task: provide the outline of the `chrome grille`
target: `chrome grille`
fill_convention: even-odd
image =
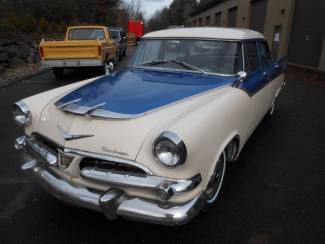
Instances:
[[[124,164],[124,163],[113,162],[95,159],[93,158],[84,158],[80,163],[79,168],[80,166],[80,170],[87,169],[91,168],[108,172],[123,175],[141,176],[145,176],[148,174],[143,170],[133,165]]]

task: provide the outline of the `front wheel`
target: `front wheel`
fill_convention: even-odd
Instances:
[[[227,158],[225,150],[219,158],[217,162],[213,173],[206,189],[207,201],[206,203],[207,207],[212,206],[215,202],[219,195],[223,182],[226,169]]]

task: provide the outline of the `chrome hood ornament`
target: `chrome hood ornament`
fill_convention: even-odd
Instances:
[[[72,135],[67,132],[62,128],[58,125],[57,124],[57,128],[60,134],[64,139],[66,141],[68,141],[80,139],[85,138],[92,137],[95,135],[86,135],[88,134],[82,135]]]

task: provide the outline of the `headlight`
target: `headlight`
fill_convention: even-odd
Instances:
[[[184,163],[186,159],[187,155],[187,151],[184,142],[174,133],[170,132],[166,132],[162,133],[155,141],[153,145],[153,152],[155,157],[158,162],[167,167],[175,167]]]
[[[23,127],[28,126],[30,125],[32,120],[32,116],[30,111],[28,107],[23,101],[19,101],[14,104],[13,113],[13,117],[15,121],[19,126]]]

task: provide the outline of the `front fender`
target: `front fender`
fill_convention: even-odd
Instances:
[[[155,127],[147,137],[136,160],[145,164],[156,174],[176,178],[187,178],[199,173],[201,174],[203,179],[201,187],[205,187],[217,160],[227,145],[235,136],[244,137],[248,133],[245,133],[241,126],[241,120],[245,115],[245,109],[242,108],[248,103],[248,99],[243,92],[238,91],[238,89],[231,87],[224,88],[186,102],[189,103],[186,109],[179,107],[165,116],[165,119]],[[156,162],[152,152],[153,141],[164,131],[171,131],[177,134],[184,142],[187,148],[188,156],[186,162],[181,166],[171,169],[163,166]]]
[[[59,97],[64,95],[79,87],[95,80],[97,78],[91,78],[93,79],[89,79],[61,87],[44,92],[33,96],[22,99],[27,105],[29,108],[32,114],[32,122],[30,126],[25,128],[25,132],[28,136],[29,135],[33,132],[37,131],[39,120],[44,109],[48,104]]]

